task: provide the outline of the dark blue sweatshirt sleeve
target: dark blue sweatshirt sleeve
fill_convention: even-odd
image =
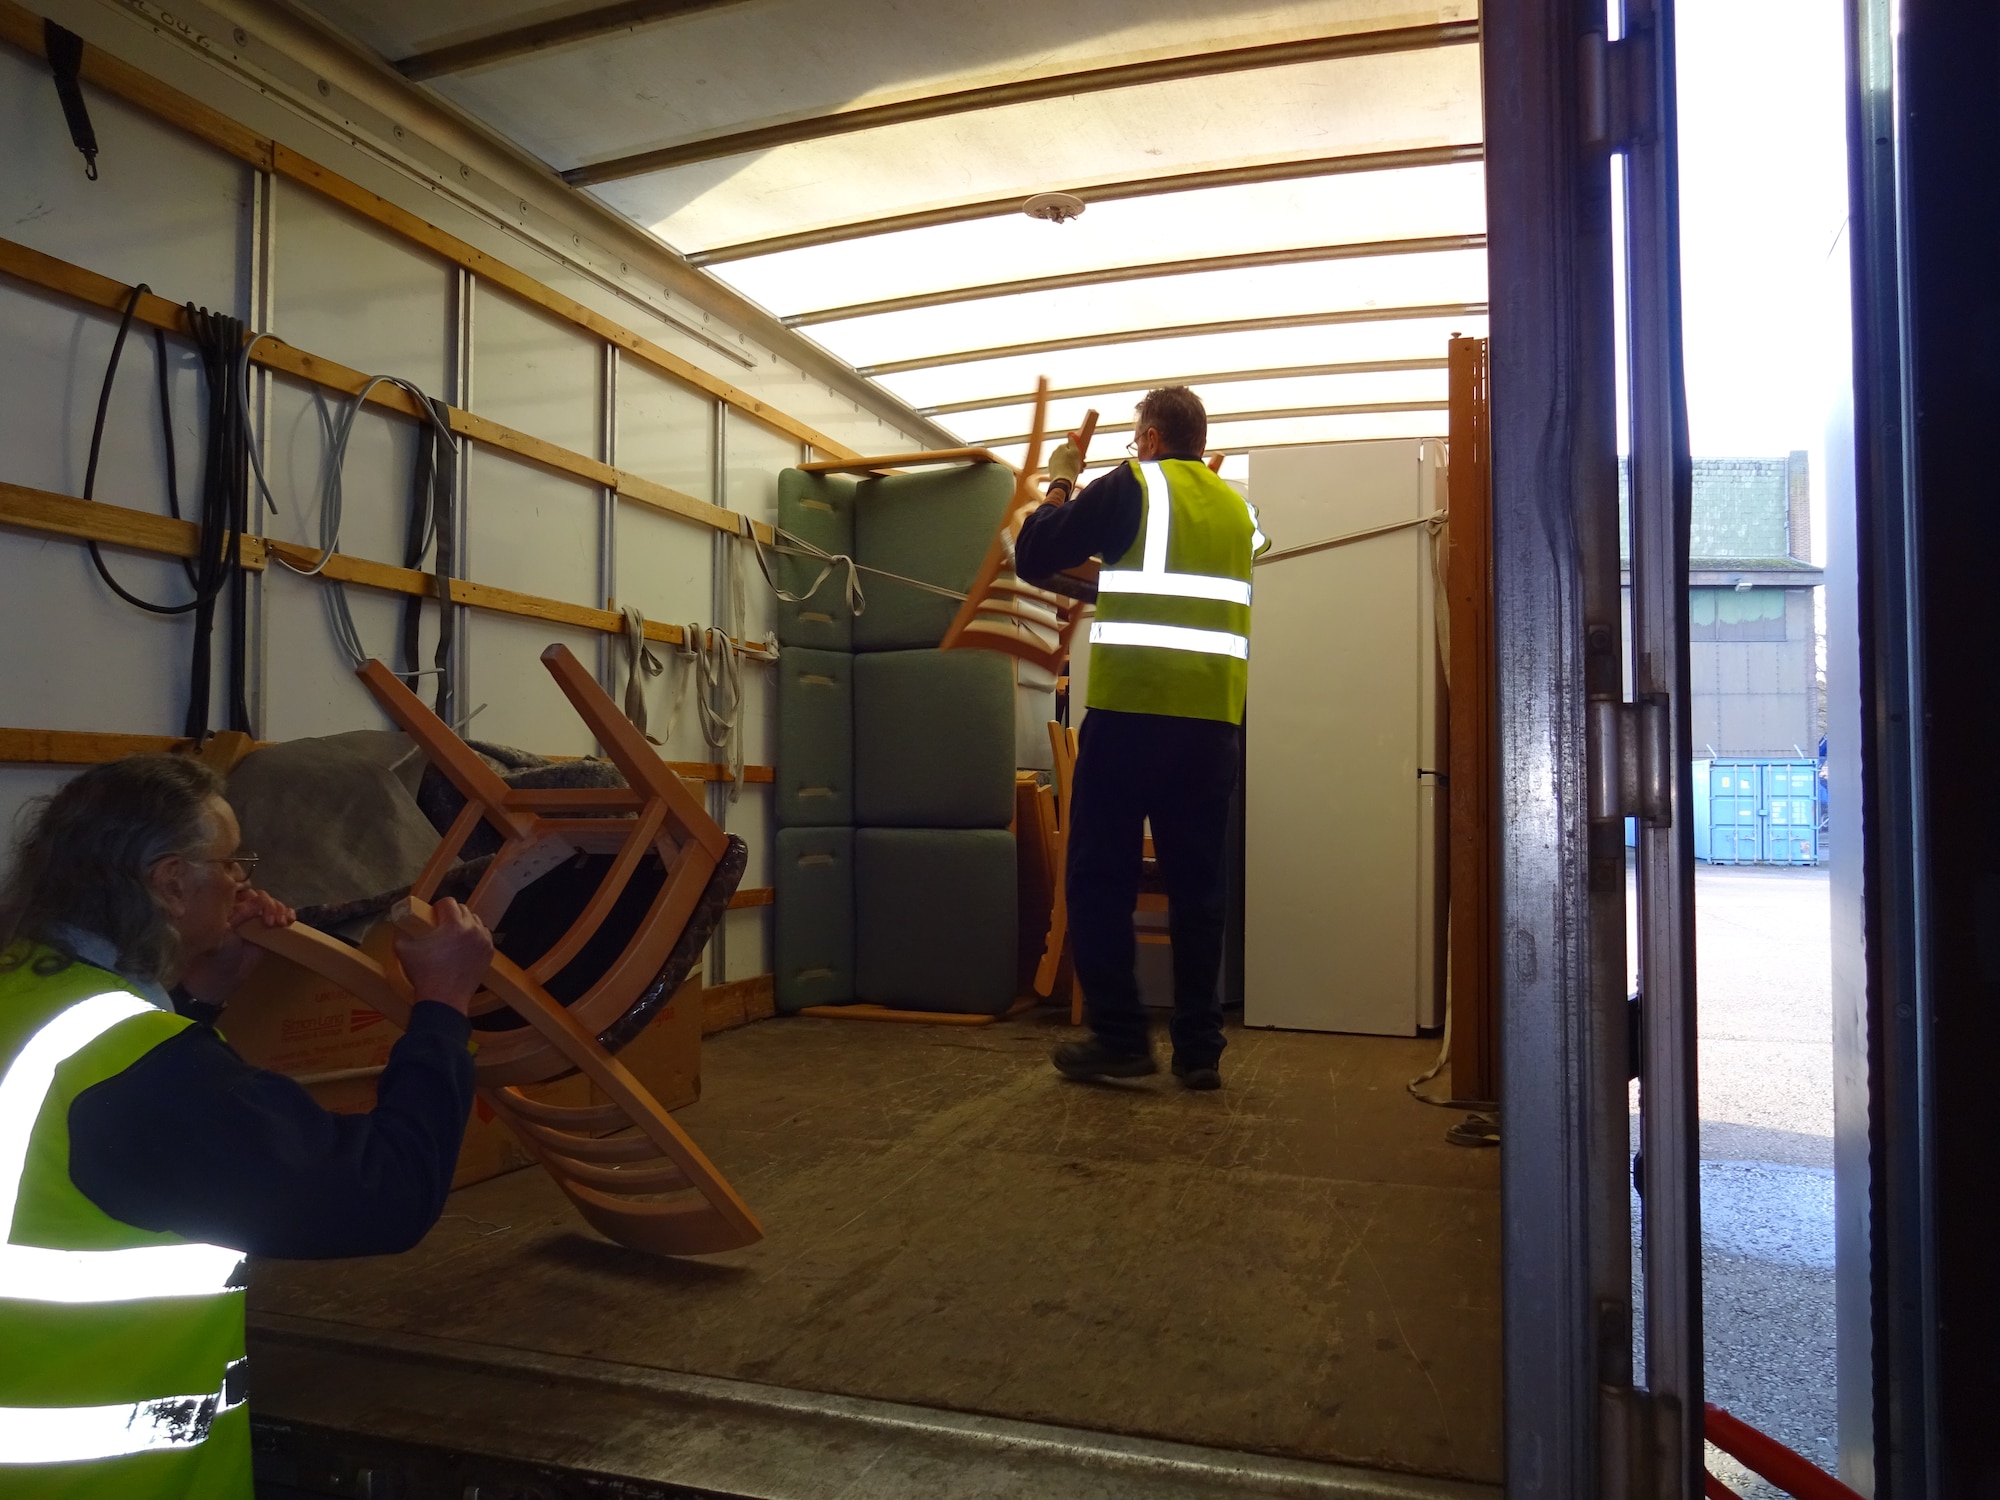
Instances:
[[[71,1173],[75,1185],[107,1214],[124,1222],[270,1257],[312,1259],[400,1252],[416,1244],[441,1214],[474,1095],[467,1019],[441,1003],[419,1002],[379,1081],[377,1106],[370,1113],[346,1115],[326,1111],[292,1079],[248,1065],[209,1025],[192,1025],[113,1077],[80,1093],[70,1109]]]
[[[1143,492],[1129,465],[1120,464],[1086,485],[1066,504],[1045,504],[1029,514],[1016,541],[1016,576],[1028,581],[1042,580],[1095,556],[1110,561],[1122,556],[1138,534]]]

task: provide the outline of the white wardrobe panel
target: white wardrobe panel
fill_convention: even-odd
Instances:
[[[472,406],[481,416],[512,426],[587,456],[602,457],[601,405],[603,346],[594,336],[483,284],[475,299],[473,350]]]
[[[711,499],[714,486],[714,401],[663,375],[634,358],[622,358],[618,374],[617,464],[620,468],[700,499]]]
[[[273,246],[274,331],[296,346],[370,374],[392,374],[412,381],[434,399],[456,400],[450,375],[454,364],[455,272],[441,260],[311,192],[281,180],[277,184]]]
[[[46,63],[11,48],[0,49],[0,158],[0,219],[7,237],[126,283],[146,282],[158,296],[244,317],[248,314],[250,168],[86,83],[84,92],[99,143],[99,181],[86,179],[83,159],[70,141]]]
[[[1433,767],[1425,695],[1435,690],[1434,628],[1429,617],[1427,535],[1414,528],[1257,567],[1246,731],[1245,1020],[1252,1025],[1404,1035],[1432,1017],[1419,1009],[1419,990],[1430,980],[1431,891],[1418,889],[1430,864],[1421,770]],[[1282,450],[1252,455],[1250,489],[1275,548],[1287,548],[1422,516],[1426,502],[1424,443],[1397,441]]]

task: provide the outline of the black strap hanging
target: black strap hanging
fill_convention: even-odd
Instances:
[[[208,731],[215,603],[233,581],[236,585],[229,616],[230,727],[250,730],[247,696],[247,605],[241,579],[239,536],[247,529],[247,454],[233,368],[244,330],[240,321],[188,305],[184,310],[203,364],[208,394],[208,425],[196,556],[182,563],[195,596],[182,604],[154,604],[122,586],[111,573],[96,541],[88,546],[99,576],[122,600],[153,614],[194,616],[189,701],[182,734],[199,741]],[[108,362],[94,420],[82,498],[93,499],[109,404],[125,341],[146,286],[140,283],[129,295]],[[156,329],[161,417],[165,435],[168,501],[174,516],[181,517],[167,373],[167,351],[163,335]]]
[[[44,21],[45,51],[73,143],[85,158],[87,179],[98,180],[97,157],[99,148],[81,87],[80,74],[84,44],[81,37],[49,20]]]
[[[404,567],[418,569],[435,538],[435,595],[440,610],[434,664],[437,670],[436,710],[442,717],[448,713],[451,684],[449,669],[455,614],[449,590],[454,558],[455,447],[439,428],[449,425],[449,407],[441,401],[430,400],[437,424],[423,423],[419,428],[416,473],[405,546]],[[420,625],[423,599],[419,596],[406,596],[402,604],[400,649],[405,683],[414,689],[420,674]]]

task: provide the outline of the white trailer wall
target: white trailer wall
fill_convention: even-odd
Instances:
[[[44,64],[0,44],[0,213],[6,238],[164,297],[228,312],[310,353],[370,373],[394,374],[457,406],[695,497],[774,522],[777,472],[806,456],[797,438],[775,431],[313,191],[256,169],[86,84],[101,148],[99,181],[86,181]],[[650,621],[724,625],[756,642],[773,626],[772,601],[753,560],[712,527],[620,500],[596,484],[461,440],[461,577],[579,606],[636,605]],[[854,448],[878,452],[922,445],[714,322],[707,331],[745,351],[746,366],[505,229],[491,205],[454,199],[118,10],[52,2],[42,9],[100,46]],[[0,727],[175,736],[186,706],[190,621],[150,616],[115,599],[97,578],[80,542],[0,526]],[[0,481],[80,495],[91,421],[117,318],[0,275]],[[626,670],[621,643],[599,632],[459,606],[459,712],[478,710],[466,733],[548,754],[589,754],[595,746],[536,659],[550,641],[564,641],[620,695]],[[253,582],[249,693],[255,733],[284,739],[383,724],[331,632],[325,584],[273,563]],[[290,377],[265,375],[264,460],[279,511],[258,522],[271,537],[320,546],[326,447],[343,399]],[[359,413],[346,452],[339,551],[400,566],[412,493],[417,424],[377,408]],[[97,498],[156,514],[168,509],[151,330],[134,327],[107,422]],[[182,508],[198,505],[206,392],[191,347],[172,336],[167,343]],[[652,730],[670,760],[719,761],[690,700],[667,732],[690,660],[655,642],[665,672],[647,682]],[[751,846],[745,887],[770,884],[768,785],[711,786],[711,805]],[[753,976],[769,968],[769,911],[750,908],[727,918],[712,981]],[[774,694],[768,668],[744,659],[739,717],[746,763],[772,763]],[[346,598],[366,648],[394,661],[403,597],[350,584]],[[177,563],[107,548],[104,556],[127,587],[154,599],[188,597]],[[0,821],[71,774],[70,766],[0,762]],[[227,671],[217,658],[209,724],[227,724]],[[425,601],[422,658],[428,666],[436,635],[436,603]]]

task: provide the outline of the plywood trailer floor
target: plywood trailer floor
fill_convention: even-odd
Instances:
[[[260,1263],[251,1286],[260,1419],[341,1430],[359,1440],[438,1444],[739,1494],[902,1494],[891,1473],[930,1473],[907,1492],[972,1493],[971,1469],[1001,1453],[1022,1494],[1475,1493],[1501,1476],[1499,1153],[1455,1149],[1441,1138],[1450,1117],[1409,1098],[1403,1083],[1429,1063],[1433,1042],[1234,1029],[1221,1093],[1189,1094],[1167,1078],[1097,1089],[1062,1082],[1045,1062],[1056,1025],[1031,1018],[983,1029],[874,1026],[799,1018],[757,1024],[708,1041],[702,1102],[680,1113],[770,1230],[757,1247],[700,1260],[666,1260],[620,1249],[585,1230],[543,1173],[522,1171],[457,1192],[435,1231],[409,1255],[354,1263]],[[1068,1488],[1085,1474],[1157,1480],[1169,1488]]]

